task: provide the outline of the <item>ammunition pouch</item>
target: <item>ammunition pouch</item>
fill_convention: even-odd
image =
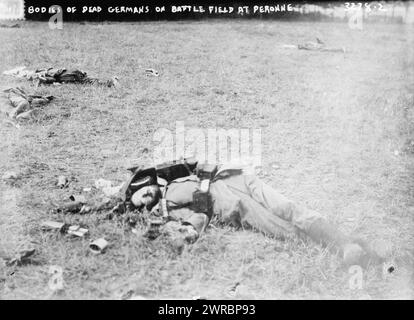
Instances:
[[[211,181],[214,177],[217,172],[217,165],[202,164],[202,165],[197,166],[196,172],[197,176],[200,180],[199,190],[196,190],[193,194],[193,201],[192,205],[195,212],[204,213],[211,219],[213,213],[213,209],[211,195],[209,191]]]
[[[193,197],[192,208],[194,212],[203,213],[205,214],[211,219],[213,213],[212,202],[211,196],[209,192],[202,192],[198,190],[193,193]]]

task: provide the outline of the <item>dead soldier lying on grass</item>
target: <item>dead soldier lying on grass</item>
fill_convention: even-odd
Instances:
[[[29,121],[20,131],[2,125],[2,205],[0,219],[0,296],[6,299],[25,298],[92,299],[120,298],[119,290],[157,299],[203,296],[218,299],[327,299],[412,298],[413,197],[412,170],[413,97],[410,82],[412,78],[412,28],[400,25],[366,25],[365,31],[350,31],[346,25],[334,23],[291,23],[248,19],[244,21],[184,22],[89,24],[67,23],[63,32],[48,29],[47,23],[25,22],[25,28],[1,31],[7,45],[2,46],[2,71],[24,65],[33,69],[39,66],[87,67],[90,74],[97,77],[121,75],[126,85],[114,90],[79,83],[42,86],[40,91],[33,91],[33,83],[24,78],[1,77],[4,86],[22,85],[27,93],[56,96],[36,122]],[[350,287],[350,268],[340,268],[340,259],[312,241],[307,241],[309,230],[281,210],[272,211],[250,196],[229,188],[230,181],[243,192],[256,185],[245,182],[256,178],[242,174],[210,181],[210,192],[213,199],[213,214],[207,227],[200,232],[183,220],[168,221],[178,214],[179,208],[167,208],[169,219],[156,210],[128,205],[137,189],[131,188],[130,200],[105,202],[102,188],[93,183],[99,178],[110,180],[117,186],[128,178],[124,170],[124,162],[150,160],[156,134],[162,129],[173,129],[173,123],[185,119],[187,127],[224,130],[247,128],[262,130],[262,166],[257,172],[260,179],[293,200],[292,210],[302,204],[323,214],[346,235],[362,235],[378,251],[389,249],[395,271],[390,273],[379,265],[364,269],[362,290]],[[214,193],[222,184],[240,199],[235,214],[223,214]],[[315,39],[315,33],[329,46],[353,48],[345,54],[300,50],[297,45]],[[253,224],[256,219],[286,223],[267,231],[237,230],[229,225]],[[172,192],[188,186],[187,199],[193,202],[191,189],[198,184],[186,175],[182,183],[170,181],[164,200],[174,200]],[[50,266],[61,266],[65,288],[57,293],[48,287]],[[109,242],[105,254],[93,256],[88,249],[93,240],[103,237]],[[294,240],[279,241],[274,234],[287,224]],[[52,214],[49,210],[61,201],[70,203],[69,212]],[[1,252],[23,266],[2,268]],[[52,220],[76,227],[63,233],[46,228],[60,228],[62,224],[43,223]],[[30,258],[19,247],[27,242],[37,248]],[[295,50],[284,49],[277,44],[295,44]],[[246,210],[244,203],[252,203],[260,209]],[[160,77],[143,69],[147,67],[160,71]],[[379,247],[380,240],[392,244],[391,248]],[[226,294],[240,282],[232,297]],[[153,190],[163,190],[162,179]],[[175,244],[171,238],[182,233]]]
[[[18,120],[22,120],[26,119],[31,118],[36,109],[41,107],[49,103],[54,97],[50,95],[46,96],[28,94],[21,88],[18,87],[14,88],[9,88],[4,90],[2,100],[3,100],[0,107],[2,111],[12,119]]]
[[[88,76],[86,72],[76,69],[54,68],[42,68],[34,70],[30,70],[25,67],[18,67],[13,69],[3,72],[4,75],[8,75],[13,76],[19,78],[24,78],[30,81],[34,81],[37,85],[46,84],[51,84],[58,85],[62,83],[71,83],[90,84],[107,86],[109,87],[116,86],[118,82],[118,78],[115,76],[108,80],[103,80],[93,77]]]
[[[310,41],[306,42],[302,44],[294,45],[284,45],[285,48],[296,48],[300,50],[316,51],[325,52],[340,52],[345,53],[346,51],[344,47],[331,47],[326,45],[324,41],[323,41],[317,37],[316,42]]]
[[[239,164],[213,165],[202,164],[192,160],[183,160],[148,168],[132,168],[133,173],[130,179],[124,184],[120,194],[122,199],[112,208],[112,213],[120,215],[126,212],[135,215],[134,224],[144,216],[149,229],[143,236],[151,240],[161,236],[167,237],[176,253],[180,253],[186,245],[194,243],[202,234],[212,220],[239,228],[251,228],[280,239],[299,237],[303,239],[308,238],[327,247],[334,253],[339,253],[345,265],[359,264],[366,267],[370,262],[377,263],[383,262],[385,258],[376,253],[367,242],[360,238],[345,235],[323,217],[320,213],[300,206],[285,197],[253,175],[248,167]],[[73,213],[86,213],[108,209],[108,206],[87,206],[84,201],[74,201],[58,210]]]

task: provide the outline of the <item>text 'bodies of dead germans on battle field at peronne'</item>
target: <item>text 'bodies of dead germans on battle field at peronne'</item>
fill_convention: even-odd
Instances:
[[[239,14],[260,13],[260,14],[267,13],[284,12],[288,11],[290,12],[295,10],[291,4],[277,4],[272,6],[266,5],[240,6],[199,6],[181,5],[175,6],[175,5],[155,7],[145,6],[132,7],[122,6],[110,6],[105,10],[109,13],[122,14],[126,13],[139,14],[145,14],[154,11],[159,12],[183,13],[230,14],[235,13]],[[49,8],[43,7],[37,7],[32,6],[28,7],[28,14],[39,13],[59,13],[60,9],[57,7],[53,6]],[[101,6],[84,6],[79,10],[83,13],[100,13],[105,11]],[[71,7],[71,13],[78,11],[77,7]]]

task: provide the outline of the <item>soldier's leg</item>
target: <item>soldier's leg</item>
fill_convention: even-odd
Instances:
[[[346,235],[330,223],[327,219],[317,212],[303,207],[296,204],[256,177],[252,176],[246,176],[245,180],[252,197],[268,209],[269,211],[285,220],[289,221],[299,231],[299,235],[305,235],[314,241],[328,247],[333,251],[341,254],[347,264],[356,264],[364,260],[372,258],[378,259],[374,252],[366,252],[360,245],[356,243],[354,239]],[[365,257],[368,254],[373,257]]]
[[[318,220],[323,219],[322,215],[318,212],[304,208],[296,204],[291,200],[281,194],[273,188],[254,176],[245,176],[245,182],[252,198],[261,204],[274,214],[291,223],[299,230],[306,233],[312,224]]]

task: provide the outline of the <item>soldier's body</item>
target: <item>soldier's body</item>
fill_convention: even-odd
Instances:
[[[211,214],[220,221],[238,227],[249,226],[266,234],[281,238],[297,236],[306,237],[331,248],[342,255],[347,264],[366,263],[367,259],[380,259],[363,242],[345,235],[327,221],[320,213],[300,206],[285,197],[253,175],[248,173],[240,167],[221,167],[211,181],[209,191],[212,202]],[[131,199],[134,205],[138,207],[145,205],[157,210],[162,198],[168,208],[168,221],[162,228],[169,231],[174,230],[188,242],[194,242],[204,231],[210,220],[209,214],[198,212],[193,203],[193,195],[200,187],[200,181],[196,175],[190,175],[172,181],[160,191],[159,186],[155,185],[144,187],[134,193]]]

